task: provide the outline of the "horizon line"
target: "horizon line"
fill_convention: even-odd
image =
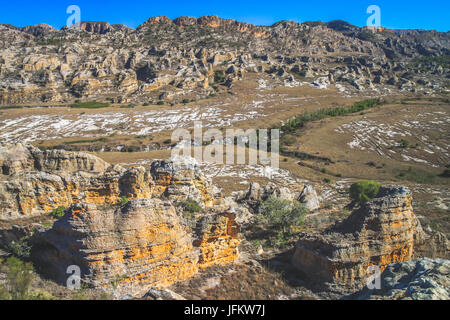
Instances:
[[[359,28],[363,28],[368,27],[354,24],[342,19],[337,19],[331,20],[327,22],[320,20],[297,21],[293,20],[286,19],[282,19],[271,24],[256,24],[232,18],[223,18],[217,15],[188,16],[179,16],[175,18],[171,18],[165,15],[157,15],[155,16],[151,16],[141,23],[136,27],[129,26],[127,23],[110,23],[109,21],[95,20],[82,20],[81,22],[88,23],[86,22],[95,23],[107,23],[112,26],[117,25],[123,25],[131,29],[136,30],[143,25],[149,20],[153,18],[161,17],[168,18],[172,22],[180,18],[193,18],[197,19],[205,17],[217,17],[222,20],[230,20],[251,25],[257,27],[272,27],[278,23],[283,22],[291,22],[299,24],[303,24],[315,22],[318,22],[326,24],[336,21],[342,21]],[[449,33],[450,30],[444,31],[439,31],[436,29],[412,28],[392,28],[385,26],[380,27],[387,30],[396,31],[426,31],[431,32],[433,31],[441,33]],[[43,22],[35,24],[27,24],[22,26],[9,23],[4,23],[0,22],[0,25],[11,26],[18,28],[23,28],[40,25],[44,24],[49,26],[56,30],[62,31],[68,25],[64,25],[59,28],[51,24]]]

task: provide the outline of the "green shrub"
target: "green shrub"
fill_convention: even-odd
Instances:
[[[109,107],[109,104],[95,101],[90,101],[92,102],[75,102],[75,103],[70,105],[71,108],[79,108],[96,109]]]
[[[304,127],[308,122],[320,120],[331,117],[341,116],[354,113],[358,113],[362,111],[370,109],[380,105],[383,103],[380,99],[370,99],[354,103],[351,107],[339,107],[335,108],[321,109],[311,112],[307,112],[300,115],[293,119],[288,120],[281,128],[282,133],[290,133],[294,132],[298,129]]]
[[[394,173],[397,174],[397,177],[402,180],[410,181],[421,184],[431,184],[435,182],[436,176],[435,174],[424,170],[410,167],[406,170],[402,170],[394,169]]]
[[[119,202],[119,205],[122,207],[129,203],[130,201],[131,200],[127,197],[123,196],[123,198],[122,196]]]
[[[41,289],[37,289],[32,291],[27,294],[27,299],[30,300],[47,300],[45,301],[51,300],[55,300],[56,298],[51,294],[45,290]]]
[[[63,207],[58,207],[58,208],[54,210],[50,213],[51,217],[56,218],[54,219],[59,219],[63,217],[65,214],[65,210],[67,210]]]
[[[404,139],[403,138],[400,142],[400,143],[399,147],[403,149],[409,148],[411,145],[411,144],[408,140]]]
[[[28,241],[29,239],[28,237],[24,237],[17,241],[13,241],[7,245],[7,249],[13,256],[26,259],[30,257],[31,251],[31,246]]]
[[[259,210],[260,214],[257,216],[257,220],[265,225],[269,228],[270,236],[275,239],[278,244],[284,243],[290,239],[292,239],[293,231],[293,227],[298,227],[304,224],[305,217],[308,211],[308,209],[297,201],[289,201],[273,197],[270,197],[260,205]]]
[[[202,209],[198,202],[194,200],[186,200],[181,203],[181,206],[185,212],[192,213],[196,213],[201,211]]]
[[[28,297],[29,289],[33,280],[33,267],[31,263],[25,263],[16,257],[12,257],[7,260],[8,272],[9,293],[12,300],[26,300]]]
[[[163,101],[158,101],[157,105],[160,106],[165,104],[165,102]]]
[[[379,183],[372,181],[362,181],[352,185],[350,189],[350,196],[353,201],[358,203],[361,204],[365,203],[373,199],[378,193],[381,186]]]
[[[214,78],[214,82],[217,83],[222,83],[225,79],[225,74],[223,70],[217,70],[216,72],[215,70]]]
[[[0,286],[0,301],[9,300],[13,299],[12,298],[12,297],[9,292],[8,289],[1,285]]]
[[[443,173],[440,174],[440,177],[449,178],[450,176],[450,169],[445,169]]]

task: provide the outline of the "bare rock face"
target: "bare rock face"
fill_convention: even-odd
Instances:
[[[435,231],[430,229],[425,231],[422,237],[418,238],[415,244],[415,249],[414,258],[419,258],[423,257],[434,258],[450,259],[450,242],[445,234],[441,232]]]
[[[377,197],[354,212],[347,220],[333,227],[324,234],[303,234],[297,244],[295,253],[292,259],[293,265],[300,271],[318,283],[335,284],[351,290],[357,290],[366,285],[367,271],[368,267],[374,265],[379,267],[382,271],[390,264],[410,260],[413,254],[415,238],[419,237],[423,232],[412,208],[412,197],[410,191],[403,187],[388,186],[381,189]]]
[[[34,242],[32,258],[48,276],[65,284],[68,278],[67,269],[71,265],[80,266],[82,282],[92,287],[113,290],[116,294],[141,296],[151,288],[164,288],[175,282],[189,278],[201,268],[229,263],[238,258],[239,253],[238,226],[235,222],[235,215],[228,212],[208,212],[198,223],[194,229],[187,226],[171,204],[157,199],[134,199],[122,208],[92,205],[73,205],[62,219],[56,223],[52,229],[37,236]]]
[[[197,237],[193,244],[200,249],[199,264],[199,268],[203,269],[218,264],[226,264],[237,259],[239,255],[239,251],[238,247],[240,242],[238,238],[239,226],[236,222],[236,214],[229,212],[222,213],[211,213],[204,216],[200,221],[196,227]]]
[[[216,16],[182,17],[172,20],[166,17],[153,17],[135,30],[122,25],[111,25],[106,22],[85,21],[80,23],[81,31],[63,27],[60,31],[43,24],[23,28],[0,24],[0,105],[25,104],[39,105],[50,102],[64,104],[82,98],[88,100],[109,98],[119,102],[143,103],[161,96],[170,101],[181,102],[187,93],[203,99],[215,91],[209,86],[214,82],[214,72],[228,70],[223,84],[231,88],[235,82],[245,78],[249,72],[263,73],[269,63],[274,84],[294,86],[300,85],[294,79],[294,73],[313,78],[311,83],[322,89],[336,83],[350,92],[383,90],[386,85],[393,86],[388,90],[440,90],[444,87],[448,67],[432,62],[420,64],[418,73],[405,75],[406,66],[416,57],[431,57],[447,55],[450,47],[450,34],[431,31],[403,31],[375,32],[369,38],[367,29],[354,26],[342,28],[341,23],[297,23],[290,21],[281,21],[271,26],[258,26],[229,19],[222,19]],[[211,33],[210,42],[193,35]],[[142,75],[144,65],[151,65],[152,69]]]
[[[0,188],[0,219],[7,220],[43,215],[58,207],[66,207],[65,216],[54,224],[53,228],[47,231],[38,228],[33,238],[32,258],[48,276],[65,284],[68,277],[67,269],[70,265],[80,267],[82,281],[92,287],[109,289],[120,295],[126,294],[141,296],[151,288],[165,287],[177,281],[188,278],[201,269],[234,261],[239,255],[239,228],[237,215],[242,216],[244,211],[230,198],[222,199],[219,192],[204,179],[194,159],[182,158],[154,162],[150,168],[137,167],[126,169],[120,166],[113,166],[90,154],[69,152],[59,150],[43,151],[28,145],[0,146],[1,183]],[[197,200],[204,209],[189,220],[181,209],[177,211],[176,206],[186,199]],[[27,232],[14,232],[0,235],[3,240],[14,239]],[[123,196],[132,200],[121,208],[119,203]]]
[[[83,30],[94,33],[100,34],[104,34],[111,31],[111,26],[109,23],[105,22],[81,22],[80,26],[81,28],[81,30]]]
[[[314,187],[310,185],[306,185],[303,190],[298,200],[305,205],[308,209],[312,211],[316,210],[320,208],[320,201],[316,191],[315,191]]]
[[[270,197],[278,198],[284,200],[292,201],[295,199],[295,195],[287,188],[277,186],[273,183],[269,183],[264,187],[260,186],[260,184],[256,183],[252,183],[249,188],[249,190],[245,193],[240,194],[238,197],[240,201],[244,201],[248,203],[252,206],[256,206],[259,202],[264,201]]]
[[[174,207],[157,199],[139,199],[131,201],[126,207],[114,210],[98,207],[94,205],[76,205],[71,208],[64,218],[56,223],[53,229],[41,235],[33,253],[34,259],[49,276],[61,282],[65,283],[68,277],[66,271],[69,266],[76,265],[81,268],[83,282],[96,287],[105,287],[113,285],[126,287],[128,292],[146,290],[150,287],[166,286],[178,280],[186,279],[196,273],[198,268],[198,254],[192,245],[192,239],[181,224]]]
[[[219,192],[214,186],[210,186],[203,176],[195,159],[184,157],[177,157],[167,160],[154,162],[151,167],[151,172],[155,182],[155,195],[159,196],[163,195],[170,200],[175,202],[189,199],[194,200],[210,208],[215,203],[216,197],[220,197]]]
[[[44,151],[29,145],[5,145],[0,147],[0,177],[2,181],[0,185],[0,219],[11,220],[44,215],[59,207],[67,208],[74,204],[80,203],[101,205],[118,203],[123,196],[130,199],[143,198],[164,197],[175,203],[189,199],[197,200],[203,207],[212,207],[220,198],[220,192],[204,178],[193,159],[176,159],[154,162],[149,170],[141,167],[126,169],[117,165],[111,165],[100,159],[87,153],[69,152],[61,150]]]
[[[119,183],[121,176],[126,174],[126,170],[118,166],[113,166],[94,156],[84,153],[75,153],[57,150],[49,151],[43,151],[31,146],[18,145],[2,147],[0,151],[0,161],[3,182],[0,186],[0,218],[4,220],[10,220],[42,215],[50,212],[59,207],[67,207],[75,203],[117,203],[123,193],[120,189]]]

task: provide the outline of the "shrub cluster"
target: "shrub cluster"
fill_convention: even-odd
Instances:
[[[357,203],[362,204],[367,202],[373,199],[379,192],[379,190],[381,186],[382,185],[378,183],[373,181],[362,181],[352,185],[350,188],[350,196],[353,201]]]
[[[321,109],[311,112],[307,112],[300,115],[293,119],[287,121],[287,123],[282,126],[281,129],[284,133],[291,133],[300,128],[304,128],[305,124],[311,121],[315,121],[331,117],[335,117],[353,113],[355,113],[370,109],[376,106],[381,105],[382,101],[379,99],[369,99],[363,101],[357,102],[353,105],[349,107],[341,107],[335,108]]]

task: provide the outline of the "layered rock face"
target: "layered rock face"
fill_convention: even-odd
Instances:
[[[160,288],[165,287],[177,281],[186,279],[193,275],[201,268],[234,261],[238,255],[237,227],[232,216],[227,213],[208,213],[207,220],[202,222],[202,228],[195,230],[190,229],[169,202],[164,202],[158,199],[135,199],[122,208],[115,208],[92,205],[73,205],[62,219],[56,223],[52,229],[39,235],[35,241],[32,256],[34,260],[48,276],[63,283],[68,280],[67,267],[75,265],[81,268],[81,278],[84,283],[97,288],[113,289],[122,294],[142,295],[151,288]]]
[[[239,254],[239,240],[238,238],[239,226],[236,222],[236,214],[228,211],[221,213],[211,213],[203,217],[195,227],[197,236],[193,244],[200,249],[199,264],[199,268],[203,269],[216,264],[225,264],[233,261],[237,259]]]
[[[0,220],[10,220],[43,215],[58,207],[66,207],[65,216],[54,224],[53,228],[47,231],[37,228],[32,232],[27,229],[2,233],[2,240],[13,241],[22,236],[34,234],[32,238],[33,247],[32,258],[45,274],[64,284],[69,276],[66,272],[69,266],[78,266],[81,270],[82,281],[90,286],[114,290],[119,294],[142,295],[150,288],[164,287],[193,275],[199,270],[218,264],[225,264],[236,260],[239,255],[239,216],[246,211],[230,198],[222,198],[219,191],[204,179],[195,160],[190,158],[178,158],[162,161],[156,161],[148,168],[139,167],[126,169],[120,166],[113,166],[90,154],[68,152],[59,150],[43,151],[29,145],[0,146]],[[197,201],[203,210],[191,216],[183,211],[181,203],[189,199]],[[119,204],[123,196],[132,201],[123,206]]]
[[[125,284],[129,283],[138,286],[145,283],[153,286],[166,285],[180,279],[184,279],[194,274],[197,269],[198,256],[193,249],[191,238],[182,227],[174,209],[171,205],[156,199],[139,199],[131,202],[123,208],[114,210],[98,207],[94,205],[76,205],[71,208],[66,216],[55,224],[53,229],[41,235],[34,249],[33,258],[41,266],[43,271],[53,278],[64,283],[68,279],[67,268],[72,265],[78,265],[81,269],[81,276],[84,282],[97,287],[109,286],[115,281]]]
[[[54,224],[53,228],[47,231],[38,230],[33,237],[33,248],[32,257],[42,271],[55,280],[65,283],[68,277],[67,268],[74,265],[80,267],[82,282],[94,287],[110,289],[119,294],[143,295],[150,288],[164,287],[193,275],[199,270],[213,265],[229,263],[238,258],[239,252],[237,213],[243,212],[231,198],[222,199],[219,191],[204,179],[194,159],[180,158],[155,162],[147,169],[140,167],[126,169],[120,166],[113,166],[90,154],[61,151],[42,151],[29,145],[5,146],[0,147],[0,219],[6,220],[43,215],[58,207],[66,207],[65,216]],[[179,204],[188,199],[198,201],[203,210],[190,220],[185,217]],[[117,204],[123,196],[132,200],[122,208]]]
[[[297,244],[295,253],[292,260],[293,265],[300,271],[309,277],[312,282],[335,284],[353,290],[358,289],[366,285],[368,266],[378,266],[382,272],[390,264],[410,260],[413,254],[415,238],[420,237],[423,232],[418,221],[413,212],[411,192],[403,187],[390,186],[381,188],[379,195],[356,211],[345,221],[333,227],[324,234],[303,234]]]
[[[147,169],[140,167],[126,169],[117,165],[111,165],[92,155],[85,153],[66,152],[61,150],[43,151],[29,145],[6,145],[0,147],[0,177],[2,181],[0,185],[0,219],[7,220],[37,216],[46,214],[59,207],[68,207],[73,204],[79,203],[106,204],[116,204],[123,196],[130,199],[139,198],[165,197],[174,202],[190,199],[197,200],[203,207],[212,207],[220,197],[219,191],[205,180],[194,161],[185,159],[158,161],[152,164],[152,169]]]
[[[320,198],[312,185],[304,185],[302,192],[291,192],[290,188],[283,187],[279,187],[272,183],[267,184],[264,188],[257,183],[252,183],[247,192],[241,192],[237,197],[239,201],[244,202],[254,209],[258,207],[261,202],[266,200],[270,197],[274,197],[280,199],[290,201],[296,200],[305,205],[308,210],[313,211],[320,208]]]
[[[220,192],[215,186],[209,185],[202,175],[195,159],[182,157],[177,157],[169,160],[155,161],[151,166],[151,173],[154,178],[155,186],[154,194],[157,196],[165,195],[171,201],[178,201],[189,198],[203,204],[207,207],[211,207],[220,196]]]

